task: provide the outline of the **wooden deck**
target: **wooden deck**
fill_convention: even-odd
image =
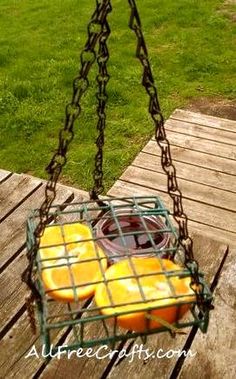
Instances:
[[[235,330],[236,308],[235,300],[236,296],[236,261],[235,257],[236,249],[236,122],[184,111],[176,110],[166,124],[167,133],[172,145],[172,150],[180,185],[184,195],[184,205],[189,218],[189,225],[194,240],[195,254],[215,294],[215,309],[211,314],[209,330],[206,336],[195,330],[189,330],[187,335],[178,335],[174,340],[167,333],[150,337],[146,347],[156,352],[161,348],[163,353],[173,350],[190,349],[196,356],[184,359],[178,356],[150,359],[145,362],[136,355],[133,362],[129,363],[128,359],[120,359],[115,355],[112,361],[108,358],[100,360],[93,358],[52,359],[47,362],[41,358],[33,357],[25,359],[27,353],[34,344],[40,353],[41,342],[39,336],[34,336],[31,332],[26,313],[25,300],[25,287],[20,276],[26,265],[25,222],[30,209],[38,207],[42,202],[45,184],[42,180],[25,175],[14,174],[0,169],[0,245],[1,249],[0,262],[1,273],[0,280],[0,307],[1,311],[0,326],[1,345],[0,364],[0,378],[20,378],[69,379],[100,378],[155,379],[180,378],[184,379],[195,378],[209,379],[234,378],[236,370],[236,335]],[[159,194],[167,206],[172,206],[166,194],[166,180],[160,165],[160,152],[152,139],[114,185],[107,194],[111,196],[122,196],[138,194]],[[56,201],[60,203],[78,201],[88,198],[87,192],[59,185]],[[69,331],[55,333],[54,344],[63,345],[72,337]],[[133,349],[129,341],[124,347]],[[93,335],[100,331],[90,330]],[[123,348],[118,344],[117,349]]]
[[[178,180],[184,196],[184,207],[189,218],[189,224],[192,230],[197,230],[207,236],[220,241],[236,245],[236,122],[179,110],[176,110],[166,123],[167,135],[172,146],[171,150],[176,167]],[[151,140],[143,149],[133,162],[114,185],[108,193],[112,196],[136,194],[159,194],[170,210],[172,206],[170,199],[166,194],[166,177],[161,168],[160,151],[155,140]]]

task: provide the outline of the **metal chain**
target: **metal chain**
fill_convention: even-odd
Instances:
[[[98,118],[97,129],[99,133],[96,140],[97,152],[95,158],[95,168],[93,174],[94,182],[94,186],[90,194],[90,198],[94,200],[98,200],[98,196],[102,193],[104,189],[103,182],[103,156],[104,136],[104,132],[106,125],[106,115],[105,111],[108,95],[107,97],[106,86],[110,78],[107,68],[107,63],[109,59],[109,52],[107,46],[107,40],[110,34],[110,28],[106,19],[102,26],[102,34],[99,40],[99,49],[97,59],[98,66],[99,68],[99,72],[96,78],[98,85],[98,91],[96,96],[98,101],[97,112]],[[111,3],[109,11],[112,11]]]
[[[97,153],[95,158],[94,185],[90,195],[93,199],[98,200],[98,196],[103,190],[103,172],[102,168],[103,158],[104,132],[106,118],[105,109],[107,97],[106,88],[109,78],[106,65],[109,58],[109,55],[106,43],[110,30],[106,17],[111,10],[110,0],[96,0],[96,8],[88,25],[88,38],[80,58],[81,62],[81,66],[79,74],[75,79],[73,83],[73,93],[71,102],[66,106],[66,112],[65,123],[59,134],[59,145],[47,168],[49,179],[46,185],[45,192],[45,199],[42,204],[39,211],[39,223],[34,233],[36,243],[28,253],[29,265],[22,275],[22,279],[27,283],[31,290],[33,295],[28,299],[28,307],[32,328],[35,324],[32,308],[33,297],[37,300],[40,306],[40,296],[35,285],[33,266],[34,262],[39,246],[40,237],[49,221],[49,210],[56,196],[56,185],[62,169],[66,163],[66,156],[69,145],[73,139],[74,135],[73,129],[75,120],[79,117],[81,110],[80,101],[89,86],[88,75],[91,68],[97,57],[97,61],[99,68],[99,73],[97,76],[97,80],[99,88],[97,95],[98,103],[97,109],[98,121],[97,127],[99,134],[96,141],[97,149]],[[146,90],[150,98],[149,107],[149,112],[155,124],[155,137],[157,142],[161,149],[162,155],[161,161],[163,169],[167,175],[167,180],[168,192],[173,201],[174,217],[179,227],[179,243],[184,248],[186,259],[186,265],[191,269],[192,279],[192,287],[196,290],[199,304],[203,303],[203,287],[199,281],[198,269],[198,265],[193,256],[192,239],[188,236],[187,217],[183,210],[182,199],[182,194],[179,189],[176,177],[176,171],[172,161],[169,142],[167,139],[164,127],[164,120],[160,108],[149,61],[147,50],[141,27],[141,23],[136,5],[135,0],[128,0],[129,4],[131,8],[130,27],[135,33],[137,37],[137,49],[136,54],[140,61],[143,67],[143,76],[142,83]],[[95,48],[99,40],[99,47],[98,56],[96,55]]]
[[[151,68],[148,57],[148,53],[142,30],[141,23],[135,0],[128,0],[131,10],[131,14],[129,23],[129,27],[135,32],[137,39],[137,44],[136,55],[143,67],[142,85],[143,85],[150,99],[149,104],[149,112],[155,124],[155,138],[161,150],[161,161],[162,167],[167,176],[167,185],[168,193],[173,201],[173,215],[178,225],[179,231],[178,243],[183,247],[185,254],[185,265],[190,269],[191,275],[191,287],[195,290],[197,297],[197,301],[200,307],[204,306],[203,290],[204,290],[202,283],[199,280],[199,271],[198,264],[193,255],[193,242],[188,232],[188,219],[186,214],[184,213],[182,201],[182,194],[177,183],[176,170],[172,160],[169,142],[167,138],[164,126],[164,119],[159,104],[157,90],[155,86]]]
[[[67,160],[66,155],[70,144],[74,136],[74,124],[81,112],[80,100],[87,90],[89,85],[88,75],[92,66],[96,59],[96,55],[95,48],[99,38],[104,37],[104,25],[107,26],[106,19],[107,15],[111,11],[110,0],[96,0],[96,8],[87,27],[88,38],[80,57],[81,67],[78,75],[73,82],[73,92],[71,102],[66,106],[64,127],[59,131],[59,145],[49,164],[46,169],[48,173],[49,177],[45,190],[45,198],[39,210],[39,222],[34,232],[35,240],[34,246],[29,250],[27,254],[29,262],[28,266],[22,275],[22,280],[27,284],[31,291],[32,295],[30,295],[26,301],[29,316],[31,323],[32,330],[35,331],[35,321],[32,303],[35,298],[39,306],[41,306],[41,298],[38,290],[35,284],[35,279],[34,264],[37,252],[39,248],[40,240],[46,226],[50,222],[49,214],[50,208],[56,197],[56,184],[63,168]],[[103,113],[103,107],[101,113]]]

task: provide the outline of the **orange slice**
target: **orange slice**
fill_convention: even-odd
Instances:
[[[190,277],[180,278],[177,275],[168,279],[165,274],[156,274],[164,271],[183,271],[181,267],[166,259],[160,260],[154,257],[150,258],[131,258],[131,262],[127,259],[121,261],[109,267],[105,274],[106,279],[108,283],[101,283],[96,287],[95,296],[95,301],[103,314],[112,316],[117,315],[117,323],[123,328],[139,332],[143,332],[147,327],[151,329],[160,327],[164,325],[174,323],[179,318],[190,308],[190,304],[182,304],[186,302],[193,302],[195,299],[194,291],[190,288]],[[139,279],[127,277],[134,276],[134,269]],[[154,308],[163,307],[158,309],[148,310],[148,308]],[[182,296],[178,298],[174,297],[173,290],[176,296]],[[143,295],[147,301],[144,302]],[[151,276],[141,276],[147,274]],[[152,320],[147,322],[147,318]],[[128,313],[120,315],[125,312]]]
[[[106,257],[101,248],[96,245],[92,240],[92,234],[88,226],[80,223],[63,225],[63,232],[61,226],[57,225],[46,227],[43,235],[40,241],[39,257],[41,262],[42,280],[46,291],[50,291],[48,295],[58,300],[67,301],[71,301],[85,299],[93,295],[98,281],[102,281],[103,273],[107,267],[107,262]],[[83,240],[91,239],[89,242]]]

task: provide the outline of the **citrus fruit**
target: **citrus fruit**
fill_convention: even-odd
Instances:
[[[147,325],[151,329],[160,327],[164,325],[173,323],[179,318],[190,308],[190,304],[182,304],[186,302],[193,302],[195,299],[194,291],[190,288],[190,277],[182,277],[174,276],[167,278],[163,271],[184,271],[181,267],[166,259],[153,258],[134,258],[122,260],[109,267],[105,273],[105,277],[108,282],[98,284],[95,293],[95,301],[102,313],[106,315],[117,316],[117,324],[126,329],[141,332],[147,329]],[[136,273],[138,277],[134,277]],[[149,308],[157,308],[152,310]],[[128,313],[120,315],[125,312]]]
[[[63,227],[56,225],[46,227],[44,232],[40,240],[39,256],[41,264],[42,280],[46,291],[49,291],[48,295],[58,300],[67,301],[71,301],[85,299],[93,295],[98,281],[102,280],[104,272],[107,266],[107,261],[102,249],[95,244],[92,240],[92,235],[88,226],[80,223],[66,224]],[[90,239],[90,241],[84,241]]]

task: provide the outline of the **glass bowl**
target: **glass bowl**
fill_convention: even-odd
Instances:
[[[111,264],[127,257],[127,256],[144,257],[148,257],[157,255],[163,258],[170,258],[170,253],[164,249],[169,246],[170,240],[170,235],[165,224],[160,217],[152,215],[142,215],[133,208],[129,208],[121,209],[115,211],[115,215],[110,211],[106,212],[97,223],[95,227],[97,242],[107,255]]]

